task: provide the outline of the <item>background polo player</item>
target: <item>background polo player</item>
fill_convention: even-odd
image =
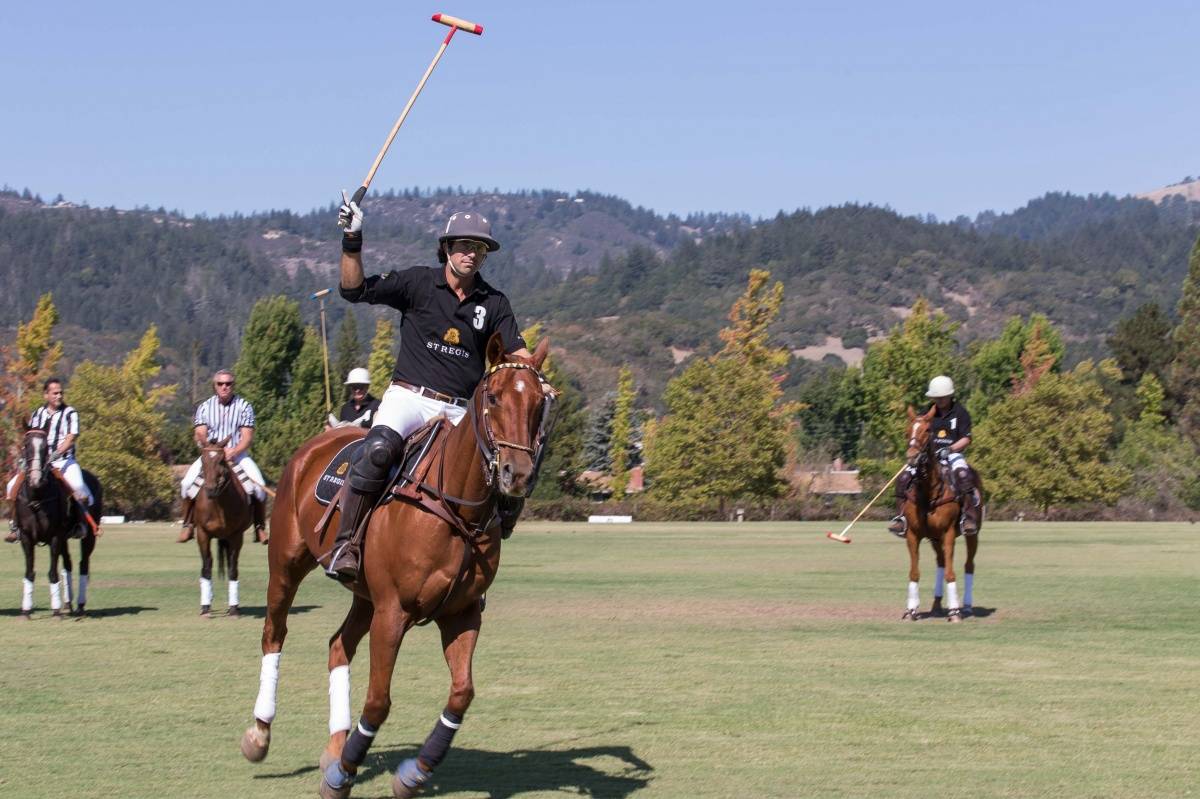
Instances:
[[[194,419],[194,437],[198,446],[229,439],[224,448],[226,460],[235,467],[235,475],[240,468],[250,480],[242,482],[251,502],[256,540],[265,543],[265,500],[264,481],[260,470],[249,454],[255,426],[255,417],[252,405],[245,399],[235,394],[235,377],[229,370],[219,370],[213,377],[214,395],[198,405]],[[199,491],[197,481],[203,466],[198,458],[186,473],[181,485],[184,512],[183,527],[177,542],[183,544],[193,537],[193,499]]]
[[[933,400],[936,411],[931,423],[932,446],[938,459],[948,464],[956,491],[962,504],[961,531],[966,535],[973,535],[978,532],[981,519],[981,502],[974,473],[970,468],[963,453],[971,441],[971,418],[966,409],[954,399],[955,387],[951,377],[939,374],[930,381],[926,396]],[[900,537],[904,537],[907,525],[903,509],[911,485],[916,473],[916,467],[907,466],[896,481],[897,513],[887,530]]]
[[[361,545],[352,535],[384,489],[392,464],[401,457],[406,437],[433,417],[443,414],[456,425],[465,415],[468,400],[484,373],[486,344],[492,333],[500,332],[506,353],[530,358],[507,297],[478,275],[489,253],[500,249],[486,217],[473,211],[452,214],[438,240],[437,256],[441,268],[417,267],[365,277],[361,257],[363,213],[357,204],[347,199],[340,209],[339,220],[344,227],[341,264],[340,293],[349,302],[388,305],[401,311],[400,349],[391,384],[384,393],[373,424],[354,463],[343,496],[340,523],[327,574],[344,582],[357,579]],[[501,501],[499,510],[503,536],[510,534],[524,500]]]
[[[330,416],[326,427],[354,425],[369,429],[373,423],[374,415],[378,410],[380,401],[369,393],[370,376],[367,369],[358,367],[351,369],[344,384],[350,392],[350,397],[342,406],[337,417]]]
[[[28,423],[29,429],[40,428],[46,430],[50,464],[61,474],[70,487],[74,499],[86,510],[91,508],[94,499],[84,480],[82,470],[75,458],[75,444],[80,432],[79,416],[74,408],[65,404],[63,384],[60,378],[52,377],[44,382],[44,405],[35,410]],[[14,512],[9,534],[5,538],[6,542],[15,542],[19,538]],[[14,476],[7,484],[6,497],[13,501],[19,476]],[[84,522],[81,515],[79,526],[71,535],[78,537],[83,534],[82,526]]]

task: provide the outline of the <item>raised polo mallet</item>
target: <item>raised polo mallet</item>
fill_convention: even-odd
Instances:
[[[908,465],[904,465],[896,473],[880,490],[841,532],[836,534],[831,531],[826,533],[826,537],[832,540],[847,544],[851,543],[852,539],[849,537],[848,532],[851,528],[879,498],[895,481]]]
[[[355,203],[361,203],[383,159],[409,112],[457,30],[462,30],[480,36],[484,30],[481,25],[438,12],[431,17],[433,21],[449,26],[450,29],[432,61],[409,99],[375,159],[362,184],[355,192],[351,201]],[[344,226],[343,222],[339,219],[339,226]]]

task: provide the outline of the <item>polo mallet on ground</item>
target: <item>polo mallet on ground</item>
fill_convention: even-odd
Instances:
[[[320,304],[320,318],[322,341],[322,348],[324,371],[325,393],[326,411],[328,415],[332,410],[328,352],[326,330],[326,323],[325,298],[332,290],[327,288],[318,291],[310,295],[310,299],[318,299]]]
[[[904,464],[896,473],[880,490],[841,532],[837,534],[830,531],[826,533],[827,538],[843,543],[848,544],[853,540],[847,534],[850,529],[895,481],[908,465]]]
[[[445,14],[437,13],[432,16],[433,21],[449,26],[450,30],[402,111],[361,185],[353,195],[351,202],[361,203],[383,159],[409,112],[450,42],[455,32],[460,29],[476,35],[482,35],[483,26]],[[338,226],[344,226],[340,220]]]

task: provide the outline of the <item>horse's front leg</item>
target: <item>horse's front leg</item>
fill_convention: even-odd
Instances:
[[[240,617],[239,596],[239,560],[244,541],[244,532],[230,537],[228,541],[228,603],[227,616],[234,618]]]
[[[319,790],[322,799],[346,799],[350,794],[355,774],[364,761],[375,736],[389,714],[391,704],[390,685],[399,648],[405,634],[412,624],[412,620],[399,606],[398,600],[394,595],[389,597],[387,606],[377,602],[370,626],[370,671],[366,703],[358,723],[348,738],[339,759],[334,761],[324,770]]]
[[[73,563],[70,554],[70,538],[64,538],[61,551],[62,561],[62,567],[60,571],[60,575],[62,584],[62,596],[64,608],[68,615],[73,615],[72,599]]]
[[[352,728],[350,666],[358,645],[370,628],[373,612],[373,604],[368,600],[355,595],[350,608],[341,626],[330,640],[328,664],[329,674],[329,728],[330,738],[319,759],[320,768],[322,772],[333,762],[341,757],[349,732]]]
[[[934,551],[937,565],[935,573],[935,579],[933,605],[930,612],[935,615],[940,615],[943,611],[943,600],[945,589],[945,559],[944,552],[937,541],[930,539],[931,549]]]
[[[965,536],[967,554],[964,566],[964,573],[963,612],[969,614],[973,611],[973,585],[975,566],[974,560],[978,545],[979,535]]]
[[[918,611],[919,607],[919,581],[920,575],[918,563],[919,559],[919,540],[911,525],[906,535],[906,542],[910,560],[910,566],[906,610],[901,619],[916,621],[919,617]]]
[[[208,534],[203,528],[198,528],[196,535],[197,545],[199,549],[202,563],[201,573],[199,582],[200,590],[200,616],[210,618],[213,593],[211,577],[213,561],[211,551],[211,540]]]
[[[50,541],[49,590],[52,615],[59,618],[63,617],[62,608],[61,586],[59,570],[59,562],[62,552],[66,545],[66,536],[55,534]]]
[[[96,546],[96,536],[89,531],[81,541],[81,554],[79,567],[78,588],[76,595],[76,614],[81,617],[85,614],[85,606],[87,599],[88,584],[90,579],[90,557]]]
[[[961,622],[961,608],[957,588],[956,576],[953,564],[953,559],[955,540],[955,526],[956,514],[945,528],[942,537],[942,547],[945,564],[946,595],[948,608],[947,617],[948,622]]]
[[[472,660],[481,624],[481,612],[478,603],[473,603],[471,609],[438,621],[445,656],[451,675],[451,687],[447,705],[415,758],[406,759],[396,771],[392,782],[394,797],[404,799],[415,795],[447,754],[456,732],[460,727],[474,696],[472,673]]]
[[[20,540],[25,557],[26,567],[22,582],[21,617],[26,620],[30,619],[33,607],[35,570],[35,543],[31,534],[22,533]]]

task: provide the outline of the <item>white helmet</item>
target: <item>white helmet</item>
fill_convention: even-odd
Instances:
[[[938,398],[952,396],[955,394],[955,387],[951,378],[944,375],[940,375],[935,377],[930,381],[926,395],[929,398]]]
[[[353,368],[349,373],[344,385],[350,386],[357,385],[369,385],[371,381],[369,373],[367,369],[359,367],[360,368]]]

